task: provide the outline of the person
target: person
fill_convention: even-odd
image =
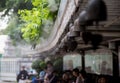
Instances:
[[[80,74],[80,76],[82,83],[87,83],[87,77],[86,79],[87,76],[86,71],[82,70],[81,70],[79,74]]]
[[[76,69],[73,69],[73,76],[77,77],[76,78],[75,82],[73,83],[85,83],[85,77],[84,79],[85,74],[82,70],[80,73],[78,68],[74,68]]]
[[[51,83],[48,81],[50,81],[48,77],[48,73],[46,73],[44,77],[44,83]]]
[[[44,83],[44,78],[46,73],[47,67],[45,67],[40,73],[39,75],[41,83]]]
[[[50,83],[57,83],[58,82],[58,78],[57,71],[55,69],[52,73],[52,76],[49,80]]]
[[[74,83],[81,83],[80,80],[81,82],[79,74],[79,69],[75,68],[75,70],[74,68],[72,73],[74,74],[72,75],[76,77],[76,81],[75,79]]]
[[[70,83],[70,81],[69,74],[66,72],[64,72],[62,76],[62,83]]]
[[[39,78],[39,76],[35,77],[32,81],[32,83],[42,83]]]
[[[98,80],[98,83],[106,83],[106,79],[104,77],[100,77]]]
[[[48,61],[47,64],[47,70],[48,74],[53,74],[51,73],[55,70],[54,69],[52,62]]]
[[[51,61],[48,61],[47,64],[47,68],[46,73],[44,77],[44,83],[49,83],[49,82],[52,77],[52,73],[54,70],[53,65]]]
[[[28,73],[25,69],[25,66],[22,66],[22,68],[17,77],[17,82],[20,83],[25,83],[25,82],[29,77]]]

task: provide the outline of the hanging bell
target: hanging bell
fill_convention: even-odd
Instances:
[[[107,10],[105,2],[102,0],[90,0],[88,3],[88,5],[86,9],[86,10],[88,14],[88,19],[86,20],[91,21],[97,21],[95,22],[100,21],[106,21],[107,19]]]
[[[102,0],[90,0],[88,3],[87,8],[80,13],[79,17],[79,21],[81,26],[90,26],[94,24],[95,21],[96,25],[98,25],[98,22],[101,21],[106,21],[107,19],[107,10],[105,2]]]
[[[69,51],[74,51],[77,47],[78,43],[74,40],[70,40],[70,42],[69,40],[67,44],[68,50]]]
[[[61,42],[66,43],[67,43],[68,39],[66,35],[61,41]]]
[[[93,22],[92,21],[88,21],[89,17],[87,12],[88,11],[84,10],[80,13],[79,17],[79,21],[80,25],[81,26],[85,28],[80,28],[83,30],[86,28],[84,26],[88,26],[93,25]]]
[[[82,38],[85,44],[88,44],[90,42],[92,35],[92,33],[90,32],[82,32]]]
[[[67,38],[70,39],[74,39],[76,37],[80,36],[80,33],[79,32],[71,31],[67,33]]]
[[[94,50],[98,49],[98,47],[102,41],[103,40],[103,36],[99,34],[93,34],[91,38],[91,43]]]
[[[80,36],[80,29],[74,26],[72,26],[70,30],[70,32],[71,36],[78,37]]]
[[[68,48],[67,43],[64,43],[60,49],[66,52],[68,51]]]
[[[79,18],[75,19],[74,23],[74,27],[73,31],[76,31],[81,32],[81,29],[79,27]]]

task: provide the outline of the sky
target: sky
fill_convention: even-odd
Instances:
[[[3,53],[4,52],[5,42],[8,36],[6,35],[0,35],[0,53]],[[8,26],[7,25],[9,18],[10,17],[6,16],[4,18],[0,18],[0,25],[0,30],[4,29]],[[0,12],[0,16],[1,17],[1,16],[3,13],[4,12]]]
[[[4,53],[5,41],[7,40],[8,36],[6,35],[0,35],[0,53]]]
[[[0,30],[3,29],[5,29],[7,26],[8,21],[10,17],[6,15],[4,18],[1,18],[1,14],[2,15],[4,11],[2,12],[0,12]]]

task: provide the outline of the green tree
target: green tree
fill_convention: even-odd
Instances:
[[[19,19],[18,16],[19,18],[18,11],[20,9],[26,9],[30,10],[32,8],[32,4],[31,0],[0,0],[0,12],[4,13],[0,16],[0,19],[3,19],[7,17],[5,16],[9,17],[8,24],[6,25],[8,25],[6,29],[1,30],[0,32],[1,36],[3,34],[8,35],[12,38],[10,39],[13,39],[13,43],[15,44],[19,42],[19,43],[23,42],[21,43],[25,43],[25,42],[22,37],[21,27],[20,26],[22,25],[20,21],[19,23]]]
[[[57,70],[62,71],[63,69],[63,58],[61,57],[57,57],[57,59],[54,59],[53,66],[54,64],[55,70]]]
[[[3,34],[4,33],[10,35],[11,38],[18,42],[20,41],[24,41],[24,40],[28,43],[33,45],[35,47],[36,44],[40,43],[40,41],[41,37],[46,38],[48,38],[51,30],[52,30],[53,24],[56,18],[58,9],[56,10],[50,10],[54,7],[53,6],[50,2],[55,1],[55,4],[57,4],[57,7],[54,8],[60,7],[58,5],[60,1],[61,0],[51,0],[53,1],[49,0],[2,0],[0,3],[0,11],[5,11],[3,15],[1,16],[3,17],[7,15],[9,15],[9,11],[12,9],[13,9],[13,13],[11,17],[12,18],[8,24],[8,26],[6,30],[0,32]]]
[[[36,59],[38,60],[33,61],[32,66],[32,68],[36,70],[38,74],[39,72],[40,74],[40,70],[41,71],[45,68],[46,64],[43,60],[42,60]]]
[[[0,0],[0,11],[4,11],[3,10],[5,11],[3,15],[1,16],[9,15],[9,12],[12,8],[14,11],[14,13],[17,13],[19,9],[31,9],[32,7],[32,5],[31,0]]]
[[[39,41],[39,39],[41,35],[43,29],[42,29],[44,26],[44,24],[46,20],[50,20],[49,17],[49,13],[50,11],[48,7],[48,3],[47,0],[32,0],[32,3],[34,7],[33,6],[32,10],[26,10],[28,9],[20,10],[19,9],[18,13],[20,16],[21,21],[23,22],[23,26],[21,26],[21,32],[24,34],[22,35],[25,40],[30,43]]]

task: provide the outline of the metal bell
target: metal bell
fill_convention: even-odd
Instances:
[[[93,34],[91,38],[91,43],[94,50],[98,49],[98,47],[102,41],[103,40],[103,36],[99,34]]]
[[[102,0],[90,0],[88,3],[87,8],[80,13],[79,17],[79,21],[81,26],[90,26],[94,24],[94,22],[96,22],[96,26],[97,25],[99,21],[103,21],[107,20],[107,10],[105,2]]]
[[[90,42],[92,35],[92,33],[90,32],[82,32],[82,38],[85,44],[88,44]]]
[[[107,20],[107,10],[105,2],[102,0],[91,0],[88,2],[88,6],[87,6],[86,10],[88,14],[88,21],[103,21]]]
[[[74,51],[77,47],[78,43],[74,40],[70,40],[70,42],[69,40],[67,44],[68,50],[69,51]]]
[[[67,52],[68,48],[67,44],[65,42],[60,48],[60,50],[62,50]]]
[[[75,18],[74,25],[73,31],[77,31],[80,32],[81,30],[79,27],[79,18],[77,18],[76,20]]]
[[[71,36],[78,37],[80,36],[80,32],[79,28],[77,28],[73,26],[72,26],[70,30],[70,32]]]
[[[67,39],[74,39],[74,36],[71,35],[69,31],[67,34]]]
[[[89,17],[87,12],[88,11],[84,10],[80,13],[79,18],[80,27],[81,26],[88,26],[93,25],[93,22],[92,21],[88,21]],[[84,30],[84,29],[85,28],[81,29]]]

